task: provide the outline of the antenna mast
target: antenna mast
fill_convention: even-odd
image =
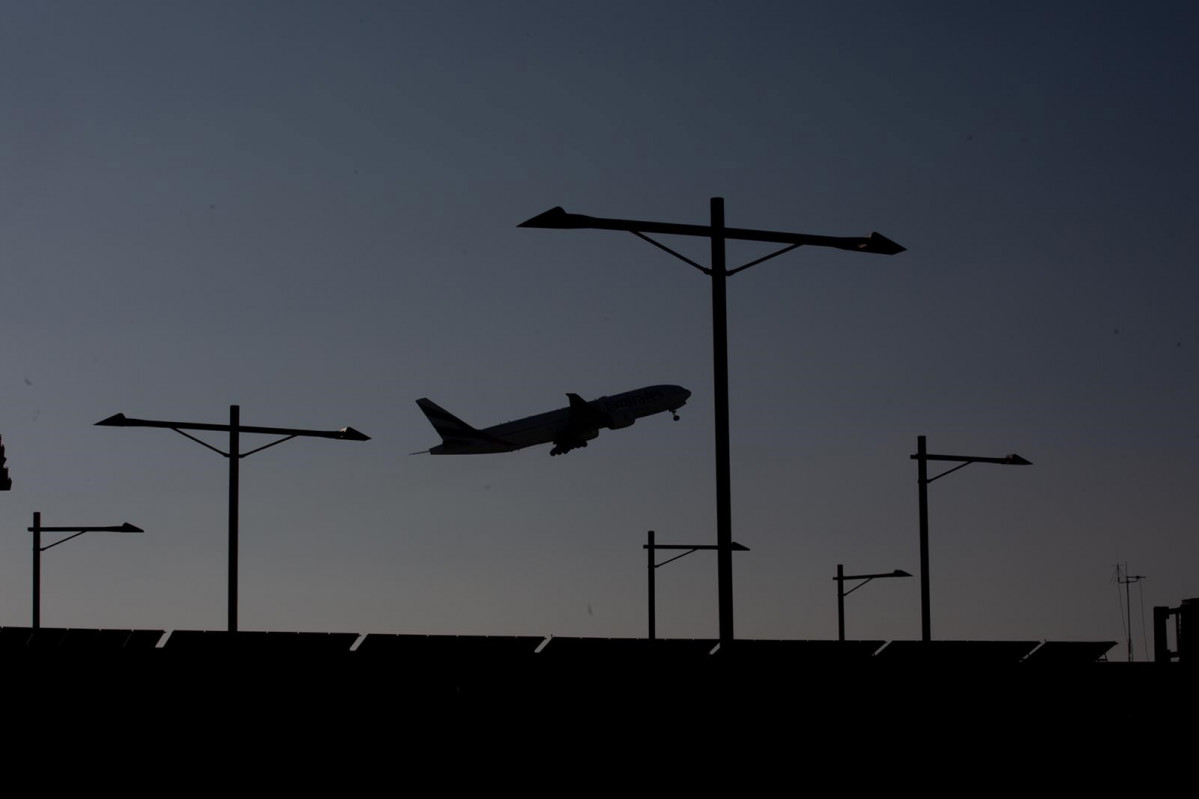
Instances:
[[[1126,594],[1125,601],[1127,642],[1128,662],[1133,662],[1134,658],[1133,653],[1133,646],[1131,624],[1131,613],[1130,590],[1129,586],[1133,583],[1147,578],[1143,575],[1128,575],[1128,563],[1125,562],[1122,576],[1120,564],[1116,564],[1116,573],[1117,583],[1124,585]]]

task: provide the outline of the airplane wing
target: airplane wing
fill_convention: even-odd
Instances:
[[[613,420],[608,414],[594,408],[577,394],[573,393],[566,393],[570,403],[569,409],[570,423],[571,428],[583,430],[609,426]]]
[[[608,414],[598,410],[575,393],[567,393],[570,404],[568,410],[568,420],[565,426],[557,432],[553,440],[554,446],[551,451],[550,455],[560,455],[580,447],[586,447],[589,440],[597,437],[599,428],[608,426],[612,421]]]

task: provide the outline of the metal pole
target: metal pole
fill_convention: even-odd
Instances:
[[[1134,662],[1131,624],[1130,586],[1132,581],[1130,578],[1127,561],[1124,568],[1125,577],[1124,581],[1126,589],[1126,622],[1127,640],[1128,662]]]
[[[648,601],[648,637],[650,641],[656,640],[656,604],[655,581],[655,532],[651,529],[647,534]]]
[[[723,198],[714,197],[710,199],[711,222],[711,263],[713,330],[716,467],[718,597],[719,639],[722,645],[730,645],[734,637],[732,550],[731,511],[731,479],[729,429],[726,276],[724,214]]]
[[[32,627],[36,629],[40,628],[41,560],[41,512],[33,512],[33,548],[32,571]]]
[[[917,451],[919,495],[920,555],[921,593],[921,613],[922,641],[931,641],[929,553],[928,531],[927,462],[926,437],[922,435],[918,437]]]
[[[836,581],[837,585],[838,605],[838,641],[845,641],[844,606],[844,599],[843,582],[844,578],[843,569],[843,564],[838,564]]]
[[[230,405],[229,439],[229,490],[228,525],[228,632],[236,632],[238,628],[238,518],[239,496],[239,464],[240,460],[239,437],[239,423],[240,409],[238,405]]]

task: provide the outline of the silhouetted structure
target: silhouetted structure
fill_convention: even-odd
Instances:
[[[918,462],[919,510],[919,535],[921,582],[921,615],[922,641],[931,641],[931,626],[927,487],[929,483],[955,472],[973,463],[986,463],[1006,465],[1032,465],[1031,462],[1016,454],[1012,454],[1002,457],[989,457],[931,454],[926,451],[926,437],[922,435],[917,438],[917,453],[909,456]],[[927,476],[927,461],[955,462],[959,464],[931,478]]]
[[[1058,641],[1044,641],[1021,659],[1022,663],[1038,666],[1073,667],[1083,664],[1096,662],[1104,658],[1113,645],[1112,642]]]
[[[1126,699],[1166,709],[1185,683],[1186,668],[1145,663],[1097,662],[1116,642],[952,641],[826,641],[738,639],[728,646],[713,639],[677,639],[359,634],[353,633],[255,632],[0,628],[0,668],[13,686],[42,685],[47,691],[16,690],[5,708],[11,722],[36,721],[47,734],[66,718],[103,719],[160,736],[172,732],[171,744],[211,742],[216,718],[220,741],[252,744],[266,734],[321,736],[327,742],[355,736],[393,746],[401,729],[458,750],[462,735],[481,734],[490,746],[531,725],[554,737],[595,729],[623,743],[628,735],[713,730],[712,724],[733,723],[738,734],[779,734],[794,744],[794,734],[861,733],[862,720],[910,717],[926,729],[931,720],[947,731],[1022,729],[1034,718],[1060,732],[1066,724],[1087,731]],[[906,745],[891,722],[886,745]]]
[[[0,656],[32,652],[88,655],[96,653],[126,651],[148,651],[156,648],[165,634],[163,630],[142,630],[71,628],[36,628],[2,627],[0,631]]]
[[[350,426],[330,431],[240,425],[240,406],[231,404],[229,425],[129,418],[120,412],[97,422],[96,426],[165,428],[170,429],[229,460],[228,539],[228,632],[236,632],[238,628],[238,547],[239,466],[241,459],[297,437],[312,437],[366,442],[370,438]],[[283,438],[243,453],[240,449],[240,433],[279,435]],[[223,451],[188,433],[184,430],[227,432],[229,436],[229,450]]]
[[[1174,608],[1159,606],[1153,608],[1154,642],[1154,662],[1167,663],[1174,660],[1193,665],[1199,660],[1199,652],[1196,648],[1199,644],[1199,598],[1183,599],[1179,606]],[[1175,647],[1172,651],[1169,646],[1168,629],[1168,622],[1171,617],[1175,620]]]
[[[127,522],[120,525],[100,526],[95,525],[83,526],[60,526],[46,527],[41,525],[41,512],[33,512],[33,525],[27,529],[32,533],[32,625],[35,629],[40,627],[41,609],[41,556],[44,551],[64,543],[88,532],[142,533],[144,530]],[[73,534],[42,547],[42,533],[71,533]]]
[[[593,217],[570,213],[557,206],[522,223],[518,227],[560,229],[599,229],[629,232],[711,277],[712,287],[716,471],[719,636],[722,643],[730,643],[734,638],[732,570],[731,476],[729,434],[726,278],[804,245],[827,247],[859,252],[894,255],[906,249],[876,232],[864,237],[835,237],[725,227],[723,198],[713,197],[710,201],[710,222],[708,226]],[[711,246],[711,266],[706,268],[649,237],[649,233],[709,238]],[[784,244],[782,249],[730,270],[726,268],[725,242],[729,239]]]
[[[0,436],[0,491],[7,491],[12,489],[12,483],[6,463],[6,456],[2,436]]]
[[[1126,617],[1125,622],[1127,653],[1127,660],[1131,663],[1134,659],[1133,636],[1131,617],[1131,601],[1130,588],[1132,583],[1138,583],[1147,577],[1143,575],[1129,575],[1128,566],[1126,562],[1122,572],[1118,563],[1116,567],[1116,580],[1118,585],[1123,585],[1125,590],[1124,604]]]
[[[859,575],[844,575],[843,564],[837,564],[837,573],[834,579],[837,584],[838,616],[838,641],[845,641],[845,621],[844,600],[846,596],[862,587],[874,579],[887,578],[912,577],[905,571],[897,569],[887,573],[879,573]],[[862,580],[862,582],[847,591],[843,589],[845,580]]]
[[[720,545],[697,545],[655,544],[655,532],[651,530],[647,532],[647,542],[643,547],[647,552],[648,590],[648,638],[656,641],[656,569],[666,565],[699,550],[717,550]],[[655,552],[659,549],[672,550],[686,550],[681,553],[657,564]],[[731,546],[732,551],[743,552],[751,550],[734,541]]]

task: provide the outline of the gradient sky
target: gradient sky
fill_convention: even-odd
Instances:
[[[836,635],[835,571],[918,571],[915,436],[927,435],[931,452],[1029,457],[1034,468],[970,467],[931,486],[932,627],[935,638],[1118,639],[1124,635],[1112,568],[1127,560],[1150,608],[1198,595],[1199,283],[1191,248],[1199,191],[1196,7],[1190,3],[911,3],[691,2],[0,2],[0,358],[0,427],[15,488],[0,499],[0,625],[28,625],[30,514],[50,525],[138,523],[145,536],[86,535],[44,555],[43,625],[222,629],[225,623],[226,460],[167,430],[94,428],[107,415],[223,423],[235,402],[246,425],[361,429],[370,443],[296,440],[241,461],[241,629],[480,634],[645,635],[645,530],[667,543],[715,541],[710,284],[701,274],[625,233],[517,229],[518,223],[555,205],[591,215],[705,224],[710,196],[724,196],[728,225],[851,237],[878,230],[910,250],[894,258],[807,248],[754,268],[729,280],[734,538],[753,550],[735,557],[736,630],[739,637],[830,638]],[[472,458],[409,456],[438,442],[413,400],[425,395],[479,427],[563,406],[568,390],[591,398],[661,382],[693,390],[680,422],[654,416],[557,459],[544,448]],[[715,558],[700,552],[658,572],[660,636],[716,636]],[[849,637],[919,638],[919,585],[916,579],[874,583],[846,600]],[[730,268],[771,249],[731,244]],[[706,263],[706,240],[666,241]]]

